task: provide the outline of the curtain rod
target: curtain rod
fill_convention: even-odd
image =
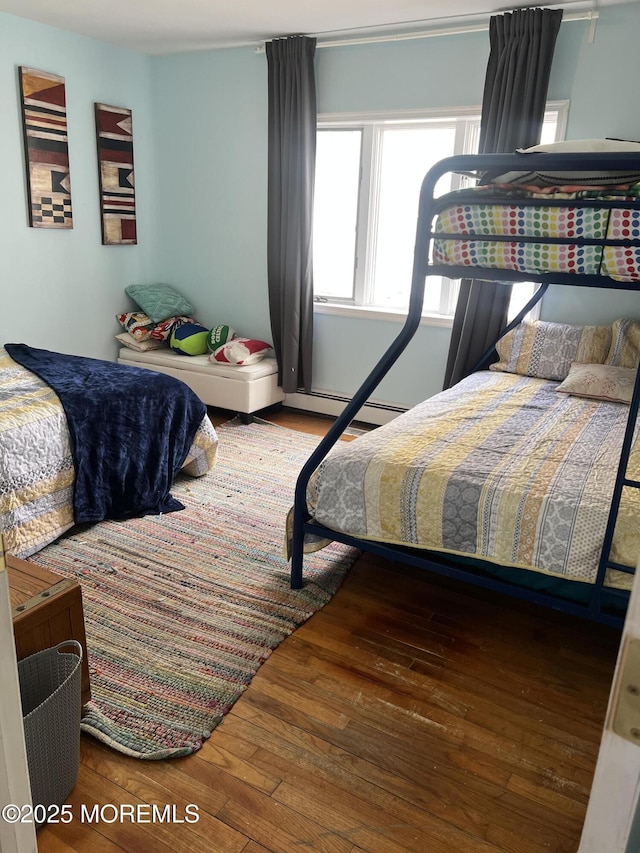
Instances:
[[[455,27],[441,28],[436,27],[424,30],[409,31],[402,33],[389,33],[376,36],[363,34],[362,36],[344,39],[322,40],[322,33],[311,36],[318,39],[316,48],[324,48],[379,43],[419,39],[442,36],[459,35],[487,31],[489,30],[489,19],[475,24],[459,25]],[[590,21],[591,25],[589,31],[588,42],[593,43],[595,35],[595,28],[599,15],[598,11],[594,9],[582,12],[569,13],[563,16],[562,23],[577,21]],[[256,53],[265,53],[265,47],[263,43],[255,48]]]

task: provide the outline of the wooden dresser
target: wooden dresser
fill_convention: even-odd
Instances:
[[[77,581],[56,575],[38,565],[6,554],[6,562],[11,602],[16,651],[18,660],[69,639],[76,639],[83,647],[82,676],[82,703],[90,700],[90,684],[81,590]]]

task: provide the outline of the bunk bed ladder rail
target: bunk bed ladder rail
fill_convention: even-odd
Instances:
[[[634,574],[634,569],[624,565],[611,561],[610,557],[616,522],[624,488],[631,488],[640,489],[640,481],[627,478],[629,460],[633,444],[638,412],[640,405],[640,369],[636,374],[634,388],[630,405],[621,452],[601,554],[595,583],[588,608],[590,617],[595,619],[602,611],[602,592],[605,586],[607,570],[612,569],[628,574]],[[621,598],[626,597],[627,593],[620,590],[608,589],[608,595]]]
[[[302,588],[303,580],[304,539],[305,526],[309,519],[306,504],[307,485],[312,474],[338,440],[411,340],[420,324],[428,262],[428,256],[435,202],[433,198],[436,183],[450,168],[441,169],[441,162],[427,173],[421,187],[417,221],[412,280],[407,317],[401,330],[339,416],[302,468],[296,483],[293,514],[293,530],[291,540],[291,589]]]

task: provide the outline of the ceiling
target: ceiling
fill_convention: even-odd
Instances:
[[[260,43],[275,37],[295,34],[343,36],[425,28],[446,27],[485,21],[490,14],[511,9],[525,3],[506,5],[498,0],[269,0],[125,0],[0,0],[0,11],[153,55]],[[593,0],[586,2],[568,0],[549,5],[577,11],[623,2],[638,2],[638,0]]]

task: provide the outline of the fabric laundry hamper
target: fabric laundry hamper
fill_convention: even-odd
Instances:
[[[76,640],[69,640],[18,661],[18,667],[26,748],[35,821],[39,824],[45,822],[50,806],[63,804],[75,785],[79,767],[81,703],[81,675],[82,647]],[[76,653],[61,651],[72,647]]]

